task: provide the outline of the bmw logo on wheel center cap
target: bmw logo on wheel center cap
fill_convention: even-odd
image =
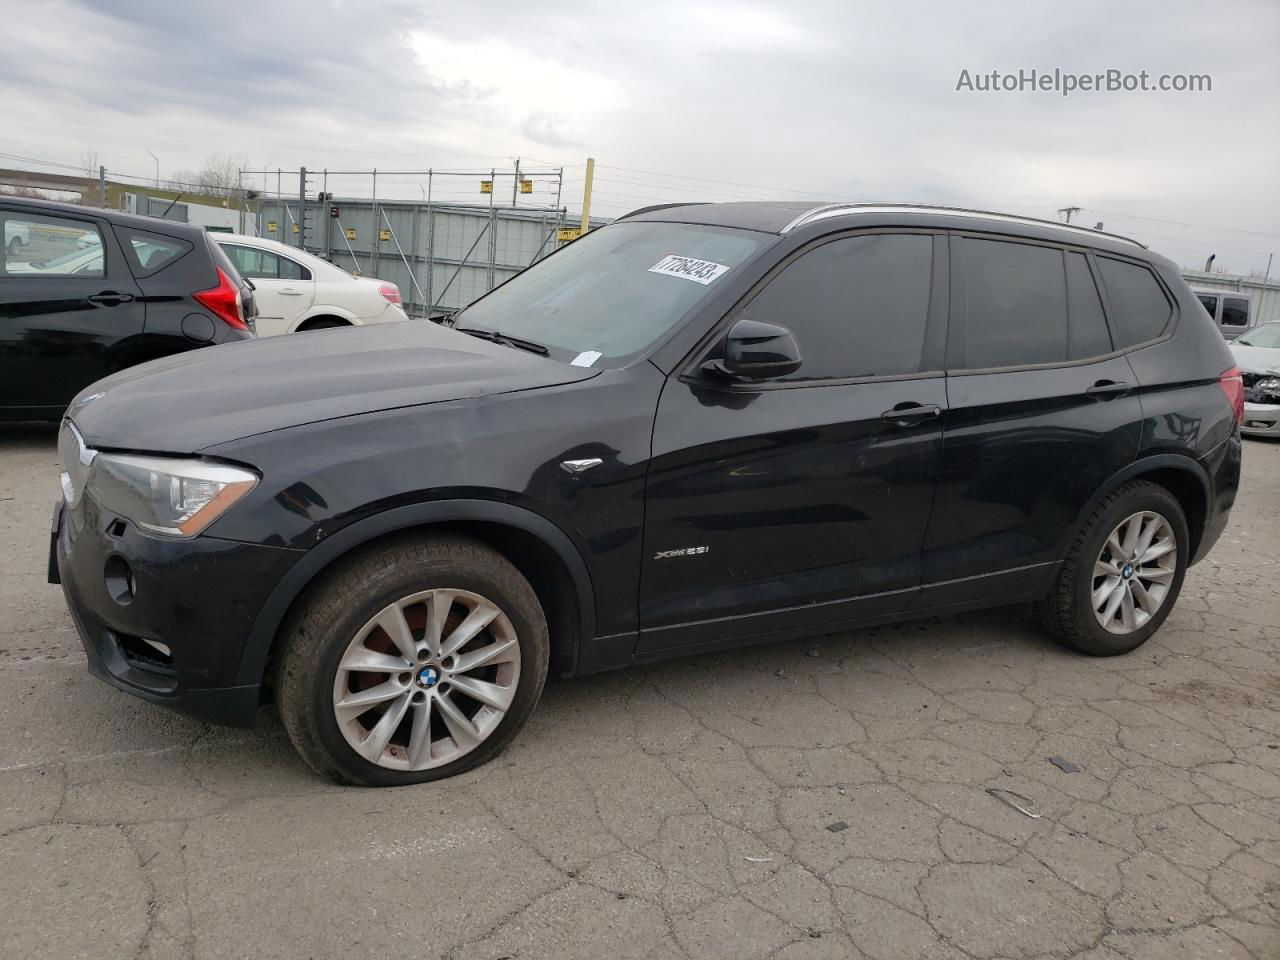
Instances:
[[[435,667],[429,666],[425,666],[419,672],[417,678],[418,685],[425,688],[430,688],[435,686],[439,679],[439,674]]]
[[[1126,563],[1121,571],[1123,579],[1128,579],[1132,577],[1134,572],[1134,567],[1132,563]]]

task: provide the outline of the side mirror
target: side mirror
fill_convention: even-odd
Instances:
[[[798,370],[803,362],[801,352],[791,332],[782,326],[749,319],[739,319],[729,330],[725,340],[724,359],[704,363],[704,368],[724,376],[740,379],[765,379],[785,376]]]

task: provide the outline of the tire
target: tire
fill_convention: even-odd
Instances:
[[[308,332],[317,330],[328,329],[351,326],[349,322],[334,318],[322,318],[304,322],[296,332]]]
[[[288,735],[301,756],[317,772],[340,783],[369,786],[396,786],[447,778],[476,767],[500,753],[524,725],[540,697],[547,674],[550,648],[545,616],[532,586],[504,556],[478,541],[456,535],[416,536],[386,542],[359,554],[326,574],[290,618],[277,666],[277,706]],[[405,626],[413,633],[400,638],[423,657],[403,672],[352,668],[353,658],[399,656],[404,644],[393,644],[382,622]],[[452,656],[442,656],[449,642],[469,632],[455,629],[473,615],[481,620],[496,608],[496,617]],[[406,692],[377,703],[364,715],[343,704],[390,690],[393,682]],[[511,697],[503,712],[469,696],[481,674],[484,696]],[[503,662],[460,673],[466,659],[481,660],[500,648]],[[384,748],[375,744],[380,720],[399,708],[402,719],[391,717],[386,725],[390,739]],[[427,640],[436,607],[443,610],[437,641]],[[376,762],[357,751],[357,743],[367,734],[361,748],[378,753]],[[425,715],[425,741],[418,737],[418,715]],[[459,712],[468,717],[461,730],[456,727]],[[461,748],[475,736],[479,741],[465,750]],[[438,649],[425,656],[429,641]]]
[[[8,251],[11,256],[16,256],[20,254],[23,244],[21,238],[15,235],[10,241],[8,245]]]
[[[1117,656],[1137,649],[1158,630],[1177,601],[1186,571],[1190,540],[1186,517],[1178,500],[1166,489],[1149,481],[1130,481],[1104,497],[1081,526],[1048,596],[1036,605],[1037,617],[1052,636],[1077,650],[1093,656]],[[1111,561],[1108,538],[1121,526],[1136,517],[1160,518],[1166,526],[1158,530],[1149,553],[1163,548],[1171,538],[1173,548],[1156,560],[1136,565],[1124,556]],[[1119,621],[1128,615],[1122,609],[1115,613],[1109,629],[1100,620],[1109,608],[1105,600],[1095,611],[1094,590],[1104,591],[1114,579],[1122,592],[1127,582],[1137,581],[1142,595],[1152,597],[1159,586],[1166,586],[1153,612],[1147,613],[1136,600],[1129,609],[1138,617],[1146,617],[1129,628]],[[1117,576],[1102,576],[1095,562],[1116,567]],[[1149,571],[1152,578],[1159,574],[1161,582],[1146,579],[1143,571]]]

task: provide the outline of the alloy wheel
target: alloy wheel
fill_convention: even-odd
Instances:
[[[1110,633],[1120,635],[1130,634],[1146,625],[1166,601],[1177,571],[1178,553],[1175,533],[1167,519],[1155,512],[1143,511],[1132,515],[1121,521],[1108,536],[1094,565],[1091,587],[1092,608],[1099,624]]]
[[[510,620],[495,603],[476,593],[458,589],[435,589],[412,594],[386,606],[366,623],[348,645],[339,662],[333,686],[333,712],[346,742],[364,759],[387,769],[416,771],[441,766],[471,753],[498,727],[514,699],[520,679],[520,645]]]

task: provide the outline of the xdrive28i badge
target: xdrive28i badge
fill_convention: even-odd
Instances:
[[[709,546],[702,545],[674,549],[657,552],[653,559],[660,560],[678,557],[698,555],[709,553]]]

